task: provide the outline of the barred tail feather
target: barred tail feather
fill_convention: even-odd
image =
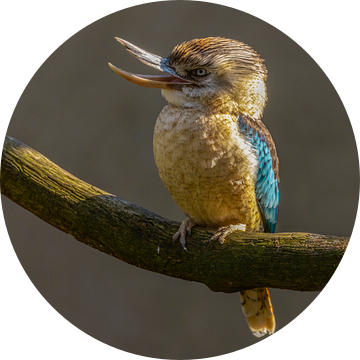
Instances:
[[[266,334],[273,334],[275,330],[275,319],[272,306],[269,292],[268,288],[257,288],[252,290],[240,291],[242,308],[247,320],[247,322],[252,332],[256,337],[260,337]]]

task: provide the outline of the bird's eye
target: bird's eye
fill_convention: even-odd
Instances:
[[[206,72],[206,69],[203,68],[199,68],[195,70],[195,74],[198,76],[204,76],[208,74],[207,70]]]

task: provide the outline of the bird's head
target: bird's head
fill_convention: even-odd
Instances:
[[[137,75],[127,72],[109,64],[115,72],[131,82],[148,87],[161,88],[163,95],[168,102],[176,106],[191,107],[244,114],[260,120],[266,101],[266,85],[267,71],[260,56],[249,46],[239,41],[214,37],[188,41],[176,46],[166,59],[148,52],[120,38],[115,38],[133,55],[145,64],[167,73],[167,75],[158,76],[144,75]]]

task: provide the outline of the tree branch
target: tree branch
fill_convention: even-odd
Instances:
[[[13,138],[7,136],[4,146],[1,171],[1,190],[4,195],[50,224],[92,247],[138,267],[170,276],[205,283],[212,291],[235,292],[246,288],[267,287],[307,291],[321,290],[329,280],[336,269],[346,249],[349,238],[302,233],[240,233],[231,235],[222,246],[216,241],[207,244],[214,230],[197,227],[193,228],[193,235],[187,239],[188,252],[183,251],[179,243],[171,241],[173,235],[178,229],[179,223],[165,219],[137,205],[128,202],[88,184],[80,180],[62,169],[35,150]]]

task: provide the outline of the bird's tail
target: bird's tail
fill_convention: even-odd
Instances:
[[[242,308],[247,320],[247,322],[252,332],[256,337],[260,337],[266,334],[273,334],[275,330],[275,319],[272,306],[269,292],[268,288],[257,288],[252,290],[240,291]]]

